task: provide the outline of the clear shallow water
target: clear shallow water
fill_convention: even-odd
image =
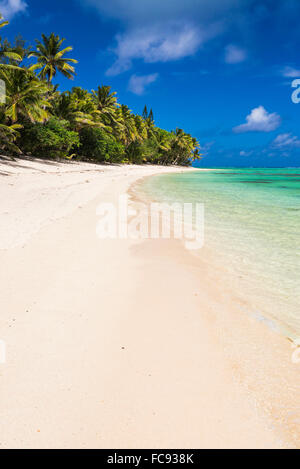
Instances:
[[[229,270],[240,279],[239,283],[245,296],[249,298],[252,311],[256,316],[272,319],[280,328],[284,334],[294,339],[300,338],[300,176],[300,169],[228,169],[210,171],[156,176],[145,180],[142,189],[147,195],[156,199],[171,202],[199,202],[205,204],[205,230],[206,244],[214,249],[219,262],[225,262]]]

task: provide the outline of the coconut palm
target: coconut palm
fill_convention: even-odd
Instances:
[[[97,109],[97,107],[92,94],[85,90],[79,87],[73,87],[70,94],[74,103],[74,105],[77,111],[89,116],[89,120],[94,124],[100,127],[105,127],[105,124],[100,121],[101,117],[101,111]]]
[[[36,42],[36,51],[32,50],[20,36],[13,44],[0,38],[0,79],[4,81],[6,86],[6,102],[0,105],[0,150],[15,153],[19,151],[16,142],[23,151],[38,152],[40,143],[46,140],[46,135],[51,136],[46,143],[55,147],[55,143],[65,137],[67,146],[72,145],[77,148],[80,140],[82,155],[93,158],[101,152],[105,154],[105,160],[117,158],[118,162],[126,155],[125,161],[133,163],[143,163],[187,165],[201,157],[199,144],[195,138],[180,129],[170,132],[158,128],[155,124],[153,110],[145,106],[142,115],[135,114],[125,105],[119,105],[116,92],[112,91],[110,86],[99,86],[91,92],[76,86],[70,91],[60,92],[53,80],[59,73],[70,79],[74,78],[76,60],[67,56],[74,49],[62,46],[65,40],[52,33],[48,36],[43,35],[41,40]],[[26,58],[35,58],[36,62],[29,68],[23,65]],[[0,30],[8,24],[0,14]],[[61,148],[52,150],[60,155]],[[86,127],[91,128],[87,132]],[[39,138],[35,139],[36,134]]]
[[[176,127],[176,131],[172,131],[171,156],[172,154],[171,164],[177,165],[180,160],[186,160],[191,154],[193,148],[190,136],[181,129]]]
[[[154,139],[155,142],[157,146],[158,154],[158,161],[163,165],[167,164],[168,160],[170,156],[171,144],[171,138],[170,133],[162,129],[156,128]]]
[[[194,161],[198,161],[202,159],[203,159],[203,154],[201,154],[199,149],[197,147],[193,152],[192,157],[193,158],[191,158],[194,163]]]
[[[2,62],[6,59],[10,60],[17,61],[17,62],[22,60],[21,56],[17,53],[11,48],[9,47],[8,43],[4,43],[3,45],[2,40],[0,37],[0,67],[3,68],[18,68],[15,66],[10,64],[4,63]],[[4,19],[0,13],[0,29],[4,27],[10,23],[6,21],[1,21]]]
[[[82,127],[86,126],[105,127],[105,125],[95,119],[97,115],[97,111],[94,106],[93,102],[86,99],[79,99],[78,94],[80,89],[73,89],[72,92],[66,92],[59,95],[54,98],[52,106],[52,113],[60,119],[68,121],[72,129],[79,131]],[[84,95],[89,94],[86,91]]]
[[[75,68],[70,64],[75,64],[79,62],[75,59],[63,57],[68,53],[72,51],[73,47],[67,47],[62,50],[61,46],[65,40],[56,35],[52,32],[50,36],[42,35],[42,42],[37,40],[36,45],[37,51],[32,52],[29,54],[29,58],[33,57],[37,58],[37,63],[30,68],[31,71],[40,70],[38,76],[42,79],[47,81],[49,86],[58,71],[66,77],[73,80],[75,73]]]
[[[7,21],[3,21],[3,17],[0,13],[0,29],[9,24],[9,22]]]
[[[147,139],[148,137],[148,131],[147,126],[143,118],[144,117],[138,116],[140,115],[135,115],[134,118],[136,131],[137,133],[137,139],[141,141],[141,142]]]
[[[46,84],[38,80],[36,76],[31,73],[27,70],[17,69],[8,69],[6,70],[0,69],[0,78],[4,80],[6,84],[6,94],[5,115],[9,118],[10,123],[14,124],[23,119],[33,122],[43,122],[47,119],[49,115],[47,110],[50,106],[46,98],[48,88]]]
[[[15,143],[16,139],[21,136],[18,131],[23,127],[19,124],[14,124],[8,125],[6,116],[4,110],[3,105],[0,111],[0,151],[7,151],[10,153],[22,153],[18,147]]]
[[[22,152],[21,151],[15,143],[14,143],[17,138],[20,137],[20,133],[17,131],[22,128],[22,126],[18,124],[7,125],[5,124],[0,124],[0,150],[3,151],[7,151],[11,153],[16,153],[20,154]]]
[[[117,130],[118,137],[123,144],[127,147],[133,142],[137,140],[139,136],[135,123],[134,115],[133,115],[131,110],[126,105],[122,105],[116,110],[117,120],[119,126]]]
[[[120,115],[116,111],[119,106],[116,95],[116,92],[111,92],[111,86],[99,86],[95,92],[93,89],[92,94],[93,100],[99,113],[100,119],[110,133],[114,131],[117,133],[122,131],[122,124],[120,121]]]
[[[98,110],[103,114],[113,115],[118,105],[117,101],[116,92],[111,92],[111,87],[109,86],[98,86],[97,91],[92,91],[93,98],[96,104]]]

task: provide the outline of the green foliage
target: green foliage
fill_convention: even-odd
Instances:
[[[117,93],[111,90],[110,86],[98,86],[95,91],[90,92],[79,87],[73,87],[71,91],[59,92],[58,87],[51,82],[60,73],[71,80],[74,76],[76,60],[65,56],[72,51],[72,47],[63,47],[64,40],[53,33],[48,36],[42,34],[42,41],[37,41],[35,50],[20,37],[16,38],[14,45],[0,38],[0,77],[6,83],[6,103],[1,106],[0,125],[0,150],[13,153],[22,152],[44,157],[69,157],[74,154],[82,158],[99,162],[138,164],[148,163],[166,165],[190,165],[192,161],[201,158],[199,142],[180,128],[170,132],[156,126],[152,109],[145,106],[142,115],[134,114],[126,105],[118,103]],[[0,16],[0,29],[7,25]],[[35,63],[25,66],[31,58],[35,59]]]
[[[117,163],[122,162],[125,154],[125,147],[113,137],[102,129],[95,127],[90,127],[88,126],[81,129],[80,134],[80,145],[78,153],[83,158],[95,160],[99,162],[108,162]]]
[[[35,155],[39,157],[48,157],[59,158],[68,157],[71,152],[79,147],[79,136],[76,132],[68,130],[68,122],[59,120],[53,117],[45,124],[38,123],[34,124],[26,124],[22,132],[22,136],[19,143],[24,153]]]
[[[11,123],[16,123],[24,120],[29,120],[32,122],[44,122],[49,116],[47,109],[50,105],[46,98],[47,98],[47,87],[44,82],[39,81],[35,75],[25,69],[15,68],[4,69],[0,68],[0,78],[6,83],[6,108],[5,112],[7,117]]]
[[[14,63],[19,62],[23,59],[22,58],[16,49],[12,48],[10,44],[7,40],[2,41],[1,36],[0,38],[0,68],[3,69],[14,68],[12,67],[18,68],[14,65],[12,65],[8,62],[13,61]],[[1,29],[9,24],[7,21],[3,21],[2,22],[3,18],[0,12],[0,29]]]
[[[58,72],[62,73],[66,78],[72,79],[75,74],[75,68],[72,64],[76,64],[77,60],[70,58],[64,58],[65,54],[72,51],[73,47],[67,47],[63,49],[61,47],[65,39],[62,39],[53,33],[49,36],[42,34],[42,41],[36,41],[36,51],[34,51],[29,54],[29,58],[33,57],[37,58],[37,63],[31,67],[32,71],[40,70],[39,77],[43,80],[47,80],[49,85]]]
[[[129,163],[134,164],[141,164],[145,162],[144,159],[143,146],[137,141],[132,141],[128,146],[126,150],[126,159]]]
[[[152,138],[147,138],[142,141],[136,141],[132,142],[128,147],[126,151],[127,157],[130,162],[134,164],[142,164],[146,163],[157,164],[163,164],[162,157],[162,153],[160,153],[160,147],[157,141],[154,137],[150,137]]]
[[[19,130],[23,127],[18,124],[7,125],[3,106],[0,106],[0,149],[1,153],[16,154],[22,153],[18,147],[15,143],[16,139],[20,136]]]

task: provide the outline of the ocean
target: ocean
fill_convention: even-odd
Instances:
[[[141,189],[148,197],[167,202],[203,203],[205,207],[205,245],[213,250],[216,262],[223,263],[231,275],[239,279],[239,287],[251,306],[251,313],[261,320],[265,320],[293,340],[300,340],[300,179],[300,169],[288,168],[265,169],[261,168],[228,168],[199,172],[159,175],[144,180]]]

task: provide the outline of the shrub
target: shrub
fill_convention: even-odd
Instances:
[[[77,132],[71,131],[68,128],[68,122],[52,117],[47,123],[43,124],[38,123],[34,124],[26,124],[23,129],[20,141],[20,145],[24,153],[31,154],[40,157],[51,157],[55,158],[60,157],[68,157],[71,151],[79,147],[79,136]]]
[[[138,142],[134,141],[127,147],[126,152],[127,161],[133,164],[141,164],[144,162],[144,158],[142,145]]]
[[[123,145],[117,141],[114,137],[106,132],[102,129],[94,127],[83,127],[80,132],[80,145],[79,149],[78,154],[83,157],[96,160],[100,162],[108,162],[115,163],[122,162],[124,158],[125,153],[125,149]]]

